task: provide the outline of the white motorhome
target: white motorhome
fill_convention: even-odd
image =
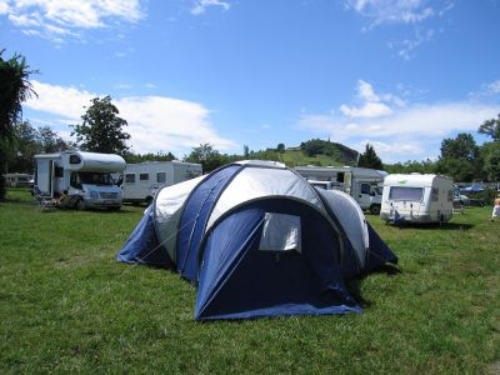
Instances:
[[[385,178],[383,192],[382,201],[381,218],[387,222],[391,221],[393,222],[402,221],[418,223],[443,223],[447,222],[451,219],[453,212],[453,203],[454,191],[452,179],[446,176],[430,174],[417,174],[391,174]]]
[[[68,207],[81,209],[90,208],[98,208],[119,209],[122,204],[122,191],[111,176],[112,173],[120,173],[125,169],[126,163],[120,155],[75,151],[67,151],[59,153],[35,155],[36,166],[34,191],[41,196],[52,198],[64,197],[62,205]]]
[[[123,194],[123,200],[127,202],[144,202],[148,204],[152,201],[157,190],[163,186],[168,186],[194,178],[202,175],[202,164],[183,162],[175,160],[166,162],[158,161],[152,161],[134,164],[128,164],[123,174],[122,186]]]
[[[379,215],[381,207],[382,187],[384,179],[387,174],[385,171],[363,168],[346,166],[342,167],[327,167],[307,166],[295,167],[295,170],[313,184],[317,186],[320,181],[327,182],[324,188],[340,190],[345,192],[354,198],[363,210],[369,210],[372,214]]]

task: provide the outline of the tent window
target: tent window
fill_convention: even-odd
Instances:
[[[294,250],[301,253],[301,224],[300,217],[298,216],[276,213],[266,213],[264,219],[264,225],[259,246],[259,250],[264,251],[272,251],[277,252]]]

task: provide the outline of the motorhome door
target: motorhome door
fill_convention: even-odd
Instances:
[[[37,180],[36,185],[37,183],[38,188],[43,195],[48,195],[52,197],[53,195],[53,178],[54,164],[53,160],[47,159],[39,159],[37,163]]]

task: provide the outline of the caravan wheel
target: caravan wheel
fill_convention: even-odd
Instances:
[[[374,205],[370,206],[370,210],[369,208],[371,214],[376,215],[380,215],[381,207],[380,205]]]

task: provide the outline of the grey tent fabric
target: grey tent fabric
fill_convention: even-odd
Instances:
[[[276,196],[286,196],[306,201],[317,208],[322,212],[325,213],[324,205],[312,186],[304,179],[288,169],[282,168],[278,169],[272,168],[247,167],[237,174],[222,194],[214,208],[208,222],[206,230],[207,232],[218,218],[233,208],[247,201],[263,197]]]
[[[196,178],[161,189],[157,195],[155,202],[155,219],[156,231],[160,244],[166,248],[171,260],[176,261],[176,250],[177,231],[183,205],[191,192],[207,175],[203,175]]]
[[[364,215],[356,201],[349,195],[341,191],[333,190],[316,189],[319,194],[323,197],[329,208],[335,215],[338,221],[339,221],[355,251],[361,266],[364,267],[366,259],[366,253],[369,247],[369,236],[368,229]]]

